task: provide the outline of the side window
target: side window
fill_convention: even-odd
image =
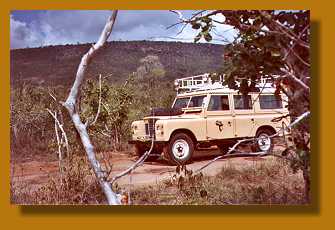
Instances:
[[[281,101],[280,97],[276,97],[275,95],[260,95],[259,100],[260,104],[260,108],[263,109],[279,109],[283,107],[282,105],[282,101]]]
[[[208,111],[215,111],[228,110],[230,109],[229,104],[229,102],[228,95],[212,95],[210,99],[208,107]]]
[[[188,107],[202,107],[202,105],[203,101],[206,96],[195,96],[191,98],[190,102]]]
[[[234,108],[237,110],[251,110],[252,108],[252,104],[251,95],[244,96],[242,95],[235,95],[233,96],[234,100]]]

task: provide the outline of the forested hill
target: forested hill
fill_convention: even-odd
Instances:
[[[221,68],[223,61],[222,57],[224,46],[212,44],[201,44],[174,42],[140,41],[114,41],[106,44],[106,49],[102,50],[94,59],[89,69],[89,73],[90,77],[95,76],[101,73],[102,75],[113,74],[108,78],[112,81],[121,81],[133,72],[135,72],[140,65],[140,60],[149,55],[153,55],[158,56],[166,72],[165,79],[170,80],[177,78],[189,76],[206,72],[214,72]],[[18,49],[10,51],[10,59],[11,63],[10,70],[12,84],[19,83],[26,81],[37,84],[50,85],[67,84],[73,81],[77,67],[83,54],[87,51],[91,44],[81,44],[79,45],[64,45],[35,48]]]

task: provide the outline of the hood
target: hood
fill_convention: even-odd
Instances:
[[[179,119],[199,119],[197,118],[201,117],[201,113],[199,112],[197,113],[185,113],[180,115],[168,116],[148,116],[143,118],[143,120],[153,119],[162,120]]]

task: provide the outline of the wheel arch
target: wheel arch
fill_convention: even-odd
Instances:
[[[257,128],[259,129],[256,130],[255,137],[260,131],[264,130],[267,130],[271,132],[273,134],[277,132],[273,126],[269,125],[263,125]]]
[[[175,130],[171,133],[171,134],[169,138],[169,142],[170,141],[172,137],[178,133],[183,133],[188,135],[192,140],[195,145],[197,142],[197,140],[194,134],[191,130],[187,129],[177,129]]]

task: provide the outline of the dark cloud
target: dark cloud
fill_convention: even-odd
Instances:
[[[31,47],[49,45],[83,43],[96,41],[107,19],[111,14],[111,11],[94,11],[90,10],[86,11],[82,10],[60,11],[28,11],[12,12],[11,19],[11,48],[16,48]],[[180,25],[168,30],[166,28],[174,23],[178,22],[178,16],[166,10],[156,10],[154,11],[146,10],[126,11],[120,10],[112,36],[112,40],[170,40],[170,37],[176,37],[175,40],[192,41],[196,32],[190,28],[186,28],[182,33],[176,36],[177,32],[181,29]],[[184,17],[188,17],[195,11],[183,11]]]

